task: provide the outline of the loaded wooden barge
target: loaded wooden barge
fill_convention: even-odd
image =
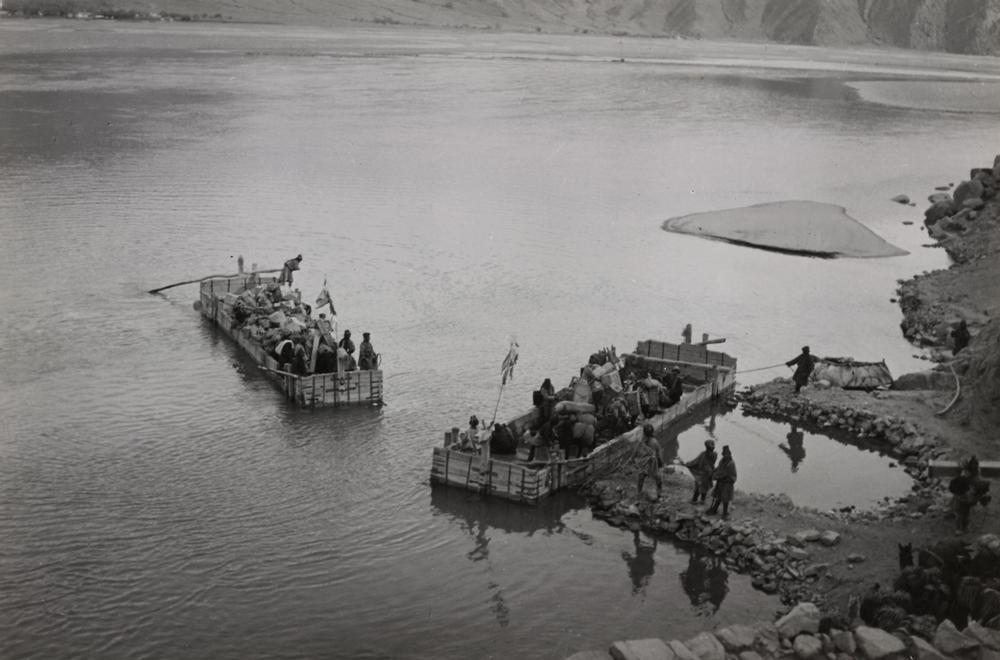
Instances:
[[[623,355],[626,369],[634,373],[648,372],[654,378],[679,368],[685,384],[685,391],[679,402],[647,418],[640,417],[631,429],[598,446],[583,458],[566,458],[559,452],[545,453],[548,462],[526,462],[527,448],[520,439],[517,452],[511,455],[472,453],[453,448],[457,428],[445,432],[443,446],[434,447],[430,478],[432,483],[457,487],[523,503],[536,504],[549,495],[561,490],[578,488],[592,478],[613,468],[631,455],[642,434],[643,423],[651,423],[658,433],[676,424],[683,418],[735,387],[736,359],[724,353],[708,350],[701,344],[674,344],[651,340],[639,341],[634,353]],[[507,423],[515,438],[520,438],[536,413],[533,409]],[[564,388],[558,395],[562,400],[572,396],[572,387]],[[639,399],[638,391],[624,391],[623,397]]]
[[[233,277],[214,278],[201,281],[199,308],[203,316],[215,324],[221,332],[229,337],[258,365],[289,399],[305,407],[376,406],[383,405],[383,375],[381,370],[339,370],[334,372],[297,375],[288,371],[254,338],[246,327],[238,327],[233,317],[233,306],[238,296],[250,287],[278,282],[276,277],[256,274],[240,274]],[[329,327],[323,329],[332,345],[336,347],[336,338],[329,336]],[[315,338],[318,345],[319,334]]]

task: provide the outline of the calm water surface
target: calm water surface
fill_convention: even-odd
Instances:
[[[689,42],[361,29],[324,32],[261,26],[162,25],[0,20],[0,375],[0,656],[18,657],[533,657],[558,658],[627,637],[690,636],[706,625],[755,619],[778,605],[701,555],[594,521],[581,501],[561,496],[534,510],[428,486],[429,453],[444,429],[495,406],[499,364],[511,335],[521,344],[521,362],[499,405],[501,418],[523,410],[543,377],[562,384],[592,350],[610,343],[629,351],[639,338],[677,339],[685,322],[721,338],[744,370],[788,360],[807,342],[819,354],[886,360],[895,374],[922,367],[897,330],[900,310],[890,302],[896,279],[946,264],[943,251],[922,248],[921,211],[887,201],[900,192],[921,201],[932,188],[992,159],[998,115],[945,109],[884,102],[899,85],[997,84],[996,59]],[[300,251],[305,256],[298,285],[311,298],[328,278],[343,329],[369,330],[384,359],[388,405],[381,411],[302,411],[286,405],[267,381],[193,312],[194,286],[147,296],[149,287],[234,269],[237,255],[270,268]],[[658,228],[667,216],[788,199],[835,203],[910,255],[893,259],[816,261],[666,234]],[[707,432],[735,448],[746,489],[787,493],[804,504],[866,506],[909,487],[904,478],[844,482],[816,495],[808,469],[835,466],[864,475],[887,472],[886,459],[810,435],[798,464],[779,449],[791,429],[722,415],[681,435],[681,454],[693,452]],[[788,373],[776,369],[748,374],[747,383]]]

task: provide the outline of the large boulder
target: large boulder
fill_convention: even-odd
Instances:
[[[701,660],[726,660],[726,650],[720,641],[713,634],[706,632],[701,632],[693,638],[684,642],[684,645]]]
[[[977,198],[981,198],[984,191],[984,185],[978,180],[974,180],[964,181],[957,186],[953,194],[953,200],[956,205],[961,206],[966,199]]]
[[[752,627],[744,625],[736,624],[715,631],[715,635],[722,644],[727,652],[732,653],[738,653],[752,648],[756,637],[756,632]]]
[[[917,635],[914,635],[909,638],[914,642],[915,656],[915,660],[949,660],[949,658],[943,654],[930,643]]]
[[[973,637],[967,636],[958,631],[954,624],[949,620],[945,619],[939,625],[935,633],[933,642],[934,646],[946,655],[953,656],[974,651],[980,647],[980,642]]]
[[[779,633],[784,638],[792,638],[801,633],[818,633],[821,616],[816,604],[805,602],[797,605],[775,623]]]
[[[963,632],[963,634],[976,640],[984,646],[996,651],[1000,651],[1000,630],[995,630],[987,628],[972,620]]]
[[[663,640],[655,638],[636,640],[629,640],[614,642],[609,649],[610,656],[616,660],[675,660],[676,657],[671,649]]]
[[[822,642],[817,638],[807,634],[803,634],[796,637],[793,643],[793,649],[800,660],[810,660],[813,658],[817,658],[822,655],[823,647]]]
[[[906,649],[906,645],[898,638],[881,629],[864,626],[858,626],[854,631],[857,646],[868,660],[879,660],[883,658],[889,658],[898,654],[902,654]]]
[[[930,225],[935,223],[942,218],[953,215],[958,209],[954,202],[950,199],[934,202],[925,212],[925,225]]]

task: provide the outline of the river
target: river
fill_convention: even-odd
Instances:
[[[624,638],[691,635],[707,626],[759,618],[779,605],[701,555],[594,521],[579,499],[559,496],[535,510],[429,486],[430,446],[473,413],[489,419],[498,396],[500,363],[513,336],[521,358],[499,404],[500,419],[521,412],[545,376],[563,386],[591,352],[610,343],[627,352],[641,339],[678,340],[684,324],[718,338],[745,370],[789,360],[807,343],[815,354],[886,360],[894,375],[924,367],[899,333],[894,281],[947,263],[943,251],[923,248],[922,200],[978,161],[990,165],[998,120],[988,104],[961,105],[963,90],[995,94],[1000,67],[996,59],[883,51],[842,51],[773,45],[353,27],[333,30],[269,26],[0,19],[0,473],[0,656],[7,658],[562,657]],[[305,411],[294,408],[193,311],[194,286],[148,295],[150,287],[235,269],[237,256],[271,269],[300,252],[304,258],[296,283],[310,299],[327,280],[343,328],[369,332],[383,358],[387,405],[380,411]],[[820,260],[761,251],[661,231],[662,220],[689,213],[795,199],[834,203],[910,255],[890,258]],[[884,458],[810,435],[806,460],[759,448],[784,443],[788,429],[725,416],[680,441],[683,455],[710,432],[756,473],[746,483],[815,505],[810,466],[886,472]],[[863,508],[908,486],[904,479],[861,479],[820,497]],[[789,374],[779,369],[747,373],[747,383]],[[916,209],[888,201],[901,192],[917,201]],[[927,93],[946,82],[954,96]]]

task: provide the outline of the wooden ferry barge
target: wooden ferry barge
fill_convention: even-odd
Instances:
[[[434,447],[431,474],[432,483],[443,484],[528,504],[536,504],[545,497],[560,490],[578,488],[591,478],[606,471],[627,458],[635,449],[636,442],[642,437],[642,424],[650,423],[658,432],[671,426],[694,410],[735,387],[736,359],[724,353],[709,350],[699,344],[676,344],[647,340],[638,343],[635,353],[623,356],[628,367],[658,376],[676,367],[680,369],[688,387],[678,403],[649,418],[641,419],[633,428],[598,446],[586,457],[571,459],[559,457],[544,464],[528,463],[520,457],[527,449],[521,446],[516,455],[496,455],[471,453],[451,448],[454,430],[446,432],[443,446]],[[507,423],[516,438],[520,438],[535,414],[532,410]],[[564,399],[568,394],[568,388],[559,393]]]
[[[201,281],[199,308],[201,313],[237,344],[276,384],[287,398],[305,407],[334,407],[363,405],[378,406],[383,405],[383,375],[381,370],[358,370],[298,375],[282,370],[276,358],[269,354],[260,343],[253,338],[247,328],[234,328],[233,306],[239,294],[255,283],[265,285],[277,282],[277,277],[246,274],[241,274],[233,277],[214,278]],[[335,338],[329,336],[328,343],[335,342]]]

